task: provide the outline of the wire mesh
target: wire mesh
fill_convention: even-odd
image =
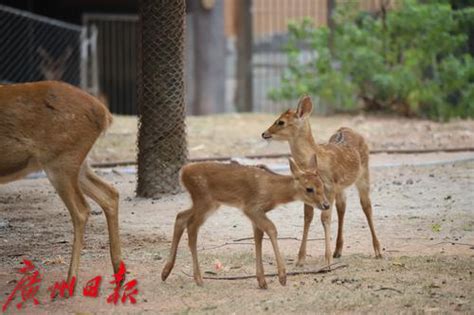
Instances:
[[[0,82],[6,83],[23,82],[43,80],[61,80],[76,85],[81,84],[81,53],[82,27],[19,10],[0,4]]]
[[[138,149],[138,176],[137,195],[144,197],[156,197],[166,193],[174,193],[180,191],[179,178],[179,170],[186,161],[187,153],[185,127],[184,60],[184,35],[185,5],[184,0],[140,0],[139,5],[139,39],[138,84],[139,126]]]

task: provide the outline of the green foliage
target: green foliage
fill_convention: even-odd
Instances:
[[[438,233],[441,232],[441,225],[437,223],[436,224],[432,224],[431,226],[431,230],[434,232]]]
[[[332,52],[328,46],[331,31],[325,27],[314,27],[310,19],[306,19],[300,23],[292,23],[288,25],[289,39],[285,48],[289,64],[282,76],[281,87],[270,92],[270,98],[276,100],[297,98],[302,94],[310,94],[316,96],[319,101],[338,110],[347,110],[356,109],[360,105],[369,110],[387,110],[409,115],[427,116],[433,119],[448,119],[452,117],[474,117],[474,59],[466,53],[467,32],[474,22],[474,9],[468,8],[454,11],[446,1],[433,1],[421,5],[415,1],[406,1],[398,8],[378,17],[367,13],[360,13],[353,3],[339,4],[334,16],[335,26],[332,38]],[[308,58],[308,49],[311,53]]]

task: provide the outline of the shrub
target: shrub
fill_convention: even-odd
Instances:
[[[415,115],[445,120],[454,117],[474,117],[474,61],[467,51],[467,31],[474,18],[474,10],[471,8],[452,10],[451,6],[443,1],[433,1],[426,4],[420,4],[414,1],[405,1],[395,9],[387,12],[382,18],[366,13],[360,13],[352,2],[339,5],[334,16],[335,23],[332,52],[328,47],[329,31],[327,27],[314,27],[310,19],[306,19],[300,23],[292,23],[288,24],[289,38],[285,49],[288,59],[288,66],[282,76],[281,86],[270,92],[270,98],[277,100],[298,98],[302,94],[314,95],[319,102],[336,110],[353,110],[361,107],[367,110],[381,110],[392,111],[409,116]],[[309,59],[304,52],[310,50]]]

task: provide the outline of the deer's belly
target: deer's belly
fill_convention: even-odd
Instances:
[[[0,183],[5,183],[13,181],[21,178],[27,175],[32,172],[39,170],[40,168],[37,162],[31,157],[26,157],[28,158],[23,158],[18,160],[12,161],[2,160],[0,157]]]

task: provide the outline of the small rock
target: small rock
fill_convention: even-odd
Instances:
[[[415,182],[411,179],[408,179],[406,182],[406,184],[411,185]]]
[[[401,185],[403,184],[399,181],[393,181],[392,183],[395,185]]]
[[[10,225],[8,220],[0,220],[0,230],[5,230],[11,227],[10,226]]]

